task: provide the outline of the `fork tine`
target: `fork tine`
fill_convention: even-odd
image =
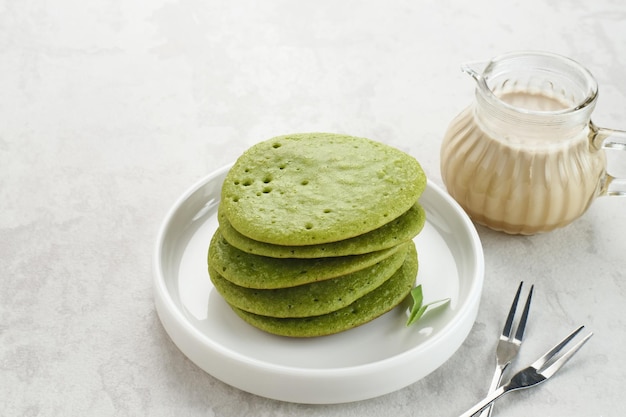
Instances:
[[[545,365],[567,344],[585,327],[581,326],[575,330],[571,333],[564,339],[555,346],[549,351],[533,363],[532,366],[537,369],[537,371],[541,373]]]
[[[572,358],[577,351],[590,339],[593,334],[594,333],[590,333],[564,354],[545,369],[540,373],[548,378],[555,374],[568,360]]]
[[[523,312],[518,325],[515,336],[515,339],[520,342],[523,340],[526,325],[527,321],[531,302],[534,288],[534,285],[531,285],[530,291],[529,291]]]
[[[521,292],[523,284],[523,280],[519,286],[517,290],[516,294],[510,309],[502,333],[502,335],[508,338],[510,337],[514,318]]]

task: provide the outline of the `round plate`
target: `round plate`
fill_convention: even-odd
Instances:
[[[280,337],[262,332],[239,319],[212,286],[207,270],[207,253],[210,240],[217,227],[217,210],[222,182],[230,166],[226,166],[202,179],[181,196],[168,213],[159,231],[154,257],[154,285],[156,309],[166,331],[181,351],[203,370],[226,383],[245,391],[269,398],[291,402],[317,404],[349,402],[371,398],[398,390],[423,378],[448,360],[465,340],[476,318],[483,284],[484,260],[479,237],[469,218],[455,201],[429,181],[420,201],[428,214],[424,230],[415,238],[419,259],[418,283],[423,285],[424,303],[449,297],[452,301],[445,307],[428,312],[412,326],[406,328],[407,306],[403,305],[367,324],[335,335],[304,339]]]

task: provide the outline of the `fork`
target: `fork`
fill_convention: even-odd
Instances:
[[[591,333],[586,336],[569,350],[558,358],[556,356],[585,326],[581,326],[574,331],[531,365],[523,369],[514,375],[509,382],[503,385],[493,392],[489,394],[481,401],[460,416],[461,417],[470,417],[486,408],[501,396],[509,392],[532,387],[547,380],[555,374],[589,339],[594,334]]]
[[[520,350],[528,317],[534,286],[531,287],[527,297],[524,309],[513,338],[511,338],[513,323],[523,284],[523,281],[520,283],[510,309],[496,348],[496,369],[488,392],[490,393],[496,390],[500,385],[504,371],[512,362]],[[482,412],[481,417],[490,417],[492,412],[492,403]]]

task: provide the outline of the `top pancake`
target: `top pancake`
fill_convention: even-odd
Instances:
[[[369,139],[326,133],[304,133],[277,137],[257,144],[247,150],[236,162],[226,176],[222,189],[221,209],[231,225],[240,233],[254,240],[280,245],[308,245],[339,241],[363,234],[380,227],[396,218],[413,206],[426,186],[426,178],[420,165],[413,157],[399,150]]]

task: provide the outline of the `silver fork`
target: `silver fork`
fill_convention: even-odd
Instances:
[[[528,317],[534,286],[531,287],[527,297],[523,312],[513,338],[512,333],[513,323],[521,293],[523,282],[520,283],[511,306],[496,348],[496,367],[488,393],[495,391],[500,385],[504,371],[508,367],[519,352],[523,338]],[[481,417],[487,417],[491,416],[492,410],[492,403],[482,412]]]
[[[585,344],[594,333],[590,333],[570,349],[558,358],[556,356],[585,326],[581,326],[574,331],[531,365],[515,374],[510,381],[503,385],[460,416],[461,417],[470,417],[483,410],[501,396],[512,391],[533,387],[551,377]]]

